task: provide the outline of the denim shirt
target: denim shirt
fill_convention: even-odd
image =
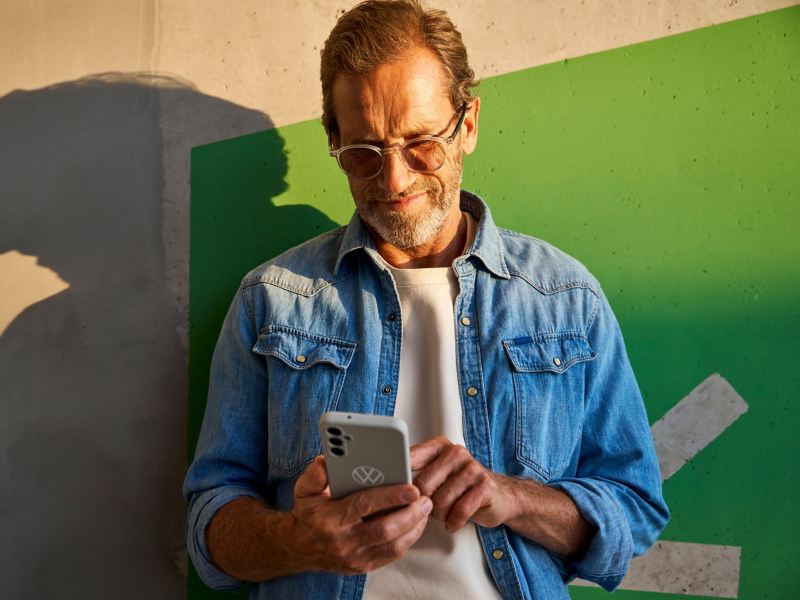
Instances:
[[[466,447],[480,464],[495,472],[542,482],[565,491],[596,531],[585,554],[575,561],[552,553],[507,527],[477,528],[489,568],[503,598],[568,599],[566,583],[577,576],[613,591],[626,573],[632,556],[643,553],[657,538],[669,518],[661,492],[661,478],[645,411],[615,318],[597,282],[581,264],[543,241],[495,227],[486,203],[472,193],[461,192],[461,207],[479,222],[471,248],[451,264],[461,288],[454,307],[457,361]],[[326,233],[282,254],[246,275],[226,317],[213,358],[207,407],[195,457],[183,487],[189,503],[188,549],[194,565],[204,582],[215,589],[234,589],[241,583],[217,569],[210,558],[204,532],[218,508],[235,498],[250,495],[283,512],[292,509],[294,481],[321,450],[317,424],[321,413],[332,410],[392,415],[399,375],[403,315],[392,275],[379,258],[373,239],[356,214],[348,226]],[[367,575],[348,576],[310,571],[253,585],[252,598],[361,598]]]

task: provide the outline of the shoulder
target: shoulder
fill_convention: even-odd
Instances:
[[[514,231],[498,228],[505,261],[511,276],[522,278],[541,292],[547,294],[574,288],[586,288],[599,297],[601,293],[599,282],[581,262],[546,241]]]
[[[334,274],[336,262],[346,227],[340,227],[331,231],[324,233],[288,250],[250,271],[242,280],[241,289],[261,285],[274,286],[297,294],[309,296],[343,278],[350,275],[346,272]]]

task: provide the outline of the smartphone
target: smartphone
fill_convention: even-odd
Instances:
[[[338,499],[360,490],[382,485],[411,484],[410,460],[407,425],[401,418],[386,416],[341,412],[326,412],[320,419],[319,426],[332,499]]]

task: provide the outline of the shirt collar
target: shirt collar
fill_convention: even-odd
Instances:
[[[490,211],[484,200],[477,195],[462,189],[460,196],[460,205],[461,209],[471,214],[478,223],[475,237],[465,256],[474,256],[481,261],[490,272],[502,278],[511,278],[504,257],[499,232],[492,219]],[[370,233],[356,211],[354,212],[343,236],[333,273],[338,274],[345,256],[356,250],[363,250],[370,254],[377,255],[377,249]]]

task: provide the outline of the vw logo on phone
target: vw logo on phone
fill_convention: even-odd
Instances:
[[[377,468],[369,466],[359,466],[352,470],[352,477],[355,482],[363,486],[377,486],[384,482],[384,474]]]

